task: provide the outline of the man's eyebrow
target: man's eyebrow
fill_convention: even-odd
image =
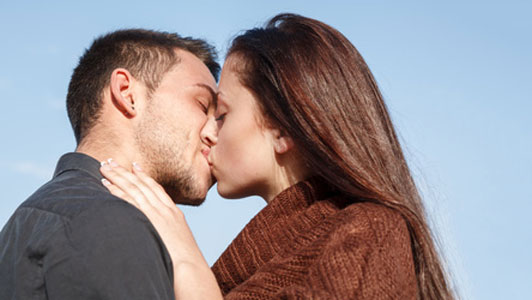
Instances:
[[[216,108],[217,106],[217,92],[216,92],[208,85],[202,83],[198,83],[193,86],[199,87],[208,91],[212,98],[213,103]]]

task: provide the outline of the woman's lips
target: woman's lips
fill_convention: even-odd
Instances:
[[[213,157],[213,155],[211,151],[209,151],[209,156],[208,154],[206,158],[208,163],[208,164],[210,168],[211,176],[213,184],[217,182],[216,174],[216,170],[212,161]]]

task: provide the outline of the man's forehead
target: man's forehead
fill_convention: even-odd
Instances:
[[[188,51],[180,49],[175,49],[178,58],[177,62],[173,68],[176,72],[184,72],[183,76],[186,76],[195,81],[201,81],[207,83],[212,86],[216,87],[216,81],[214,77],[208,68],[201,59],[192,53]]]
[[[202,89],[206,91],[214,97],[217,95],[217,91],[215,90],[210,86],[204,83],[197,83],[192,86]]]

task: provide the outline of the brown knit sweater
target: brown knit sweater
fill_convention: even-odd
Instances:
[[[224,252],[212,268],[226,299],[417,299],[417,287],[409,235],[405,221],[399,214],[383,206],[370,203],[349,203],[345,197],[337,195],[328,186],[316,179],[296,184],[282,192],[251,220]]]

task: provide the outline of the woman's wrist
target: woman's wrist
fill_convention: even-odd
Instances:
[[[177,262],[174,266],[174,288],[176,299],[223,299],[221,292],[216,281],[215,277],[207,263],[204,261],[183,261]]]

